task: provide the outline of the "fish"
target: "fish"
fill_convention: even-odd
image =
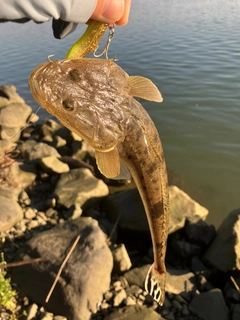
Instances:
[[[118,177],[121,173],[121,162],[129,170],[135,182],[141,197],[146,213],[152,239],[154,256],[154,263],[150,268],[145,281],[145,288],[161,306],[164,302],[166,278],[165,258],[168,232],[169,201],[167,173],[163,150],[157,129],[147,112],[134,97],[152,101],[159,102],[163,100],[160,92],[150,79],[139,76],[130,76],[111,59],[82,58],[82,59],[71,58],[46,62],[35,68],[29,77],[29,86],[32,94],[38,104],[59,120],[62,124],[88,142],[95,150],[96,163],[101,173],[108,178]]]

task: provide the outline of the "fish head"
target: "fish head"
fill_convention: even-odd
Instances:
[[[125,138],[125,125],[128,119],[126,108],[128,108],[130,96],[128,94],[130,89],[128,81],[128,75],[111,60],[89,59],[84,58],[82,59],[70,59],[46,62],[35,68],[30,76],[29,82],[29,86],[33,96],[37,102],[64,125],[88,142],[96,150],[105,152],[112,149]]]

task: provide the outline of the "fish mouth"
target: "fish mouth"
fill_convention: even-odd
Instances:
[[[40,65],[33,70],[29,78],[29,82],[28,84],[33,97],[39,105],[42,105],[42,101],[40,97],[40,92],[39,82],[37,78],[38,78],[39,73],[43,72],[42,71],[48,63],[47,62]]]

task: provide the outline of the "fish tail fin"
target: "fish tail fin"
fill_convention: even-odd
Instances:
[[[154,299],[154,300],[162,306],[164,302],[165,296],[165,290],[166,276],[166,272],[159,273],[155,268],[153,263],[153,265],[150,268],[146,277],[145,284],[145,289]]]

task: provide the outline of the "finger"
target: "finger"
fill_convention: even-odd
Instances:
[[[112,23],[116,21],[120,21],[123,16],[124,16],[125,6],[125,1],[123,0],[98,0],[96,7],[91,17],[91,19],[108,23]]]
[[[115,23],[118,25],[126,25],[128,22],[130,11],[131,4],[131,0],[125,0],[124,3],[125,1],[124,13],[122,17],[117,21]]]

